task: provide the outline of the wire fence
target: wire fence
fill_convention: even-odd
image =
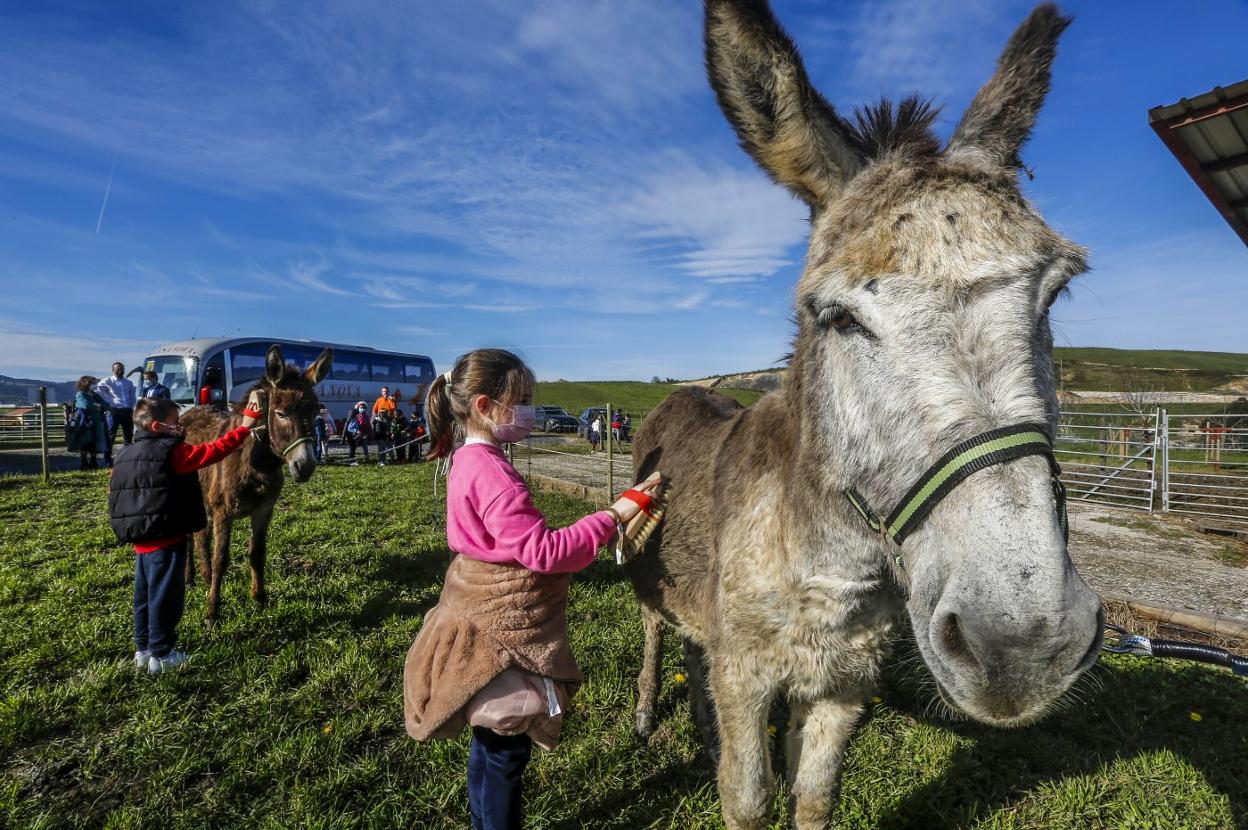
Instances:
[[[1248,415],[1217,413],[1170,414],[1165,408],[1118,413],[1075,410],[1061,411],[1055,449],[1070,499],[1144,511],[1180,514],[1208,522],[1248,525]],[[615,494],[632,483],[632,439],[650,411],[634,408],[624,420],[612,404],[604,404],[564,418],[545,421],[539,413],[538,431],[522,442],[508,447],[509,456],[522,475],[566,482],[596,495]],[[65,413],[60,405],[0,407],[0,450],[10,457],[16,453],[41,454],[45,479],[49,472],[48,453],[64,444]],[[360,454],[359,460],[419,460],[427,446],[428,435],[400,443],[378,446],[373,440],[371,457]],[[323,448],[327,461],[357,461],[345,442],[334,441]],[[594,421],[598,421],[597,442],[589,441]]]

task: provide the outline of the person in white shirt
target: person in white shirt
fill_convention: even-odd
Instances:
[[[122,430],[124,445],[133,443],[133,422],[132,415],[136,400],[135,386],[125,375],[125,366],[120,362],[115,362],[112,366],[113,375],[99,382],[95,390],[103,399],[108,407],[108,441],[110,448],[114,445],[118,426]]]

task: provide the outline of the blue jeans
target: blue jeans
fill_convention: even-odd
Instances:
[[[185,590],[184,570],[186,558],[187,541],[184,539],[176,544],[147,553],[136,555],[134,603],[134,638],[137,651],[150,651],[156,657],[166,657],[177,643],[176,628],[183,614]]]
[[[468,763],[468,789],[472,830],[522,830],[522,774],[531,757],[532,742],[528,735],[504,736],[484,728],[474,726]]]

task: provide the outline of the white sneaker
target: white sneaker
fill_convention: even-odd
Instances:
[[[148,672],[151,674],[157,674],[167,670],[173,669],[190,660],[192,656],[185,652],[174,649],[169,654],[162,658],[151,656],[148,663]]]
[[[377,465],[383,467],[387,465],[386,464],[384,461],[379,461]]]
[[[151,656],[152,656],[150,650],[144,650],[142,651],[136,651],[134,657],[134,668],[140,671],[148,667]]]
[[[349,466],[353,467],[357,467],[359,466],[359,462],[354,460],[350,462]]]

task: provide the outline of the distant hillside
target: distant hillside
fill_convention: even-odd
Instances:
[[[584,408],[609,404],[630,414],[637,414],[651,410],[681,385],[674,383],[648,383],[628,381],[588,381],[582,382],[552,381],[537,383],[534,398],[536,404],[561,406],[574,416],[578,416]],[[725,393],[746,405],[753,403],[761,394],[757,392],[740,390],[721,389]]]
[[[1073,390],[1101,390],[1110,391],[1137,390],[1241,393],[1248,392],[1248,354],[1168,350],[1125,350],[1102,348],[1064,347],[1054,349],[1054,359],[1060,373],[1063,388]]]
[[[48,403],[59,403],[73,400],[75,389],[75,382],[53,382],[34,379],[16,378],[0,375],[0,405],[22,405],[38,402],[38,391],[40,386],[48,386]]]
[[[1059,347],[1054,350],[1055,363],[1060,372],[1062,388],[1069,390],[1098,391],[1212,392],[1235,394],[1248,393],[1248,354],[1169,350],[1126,350],[1105,348]],[[720,389],[733,388],[765,392],[778,387],[786,369],[778,368],[688,380],[684,383]]]

